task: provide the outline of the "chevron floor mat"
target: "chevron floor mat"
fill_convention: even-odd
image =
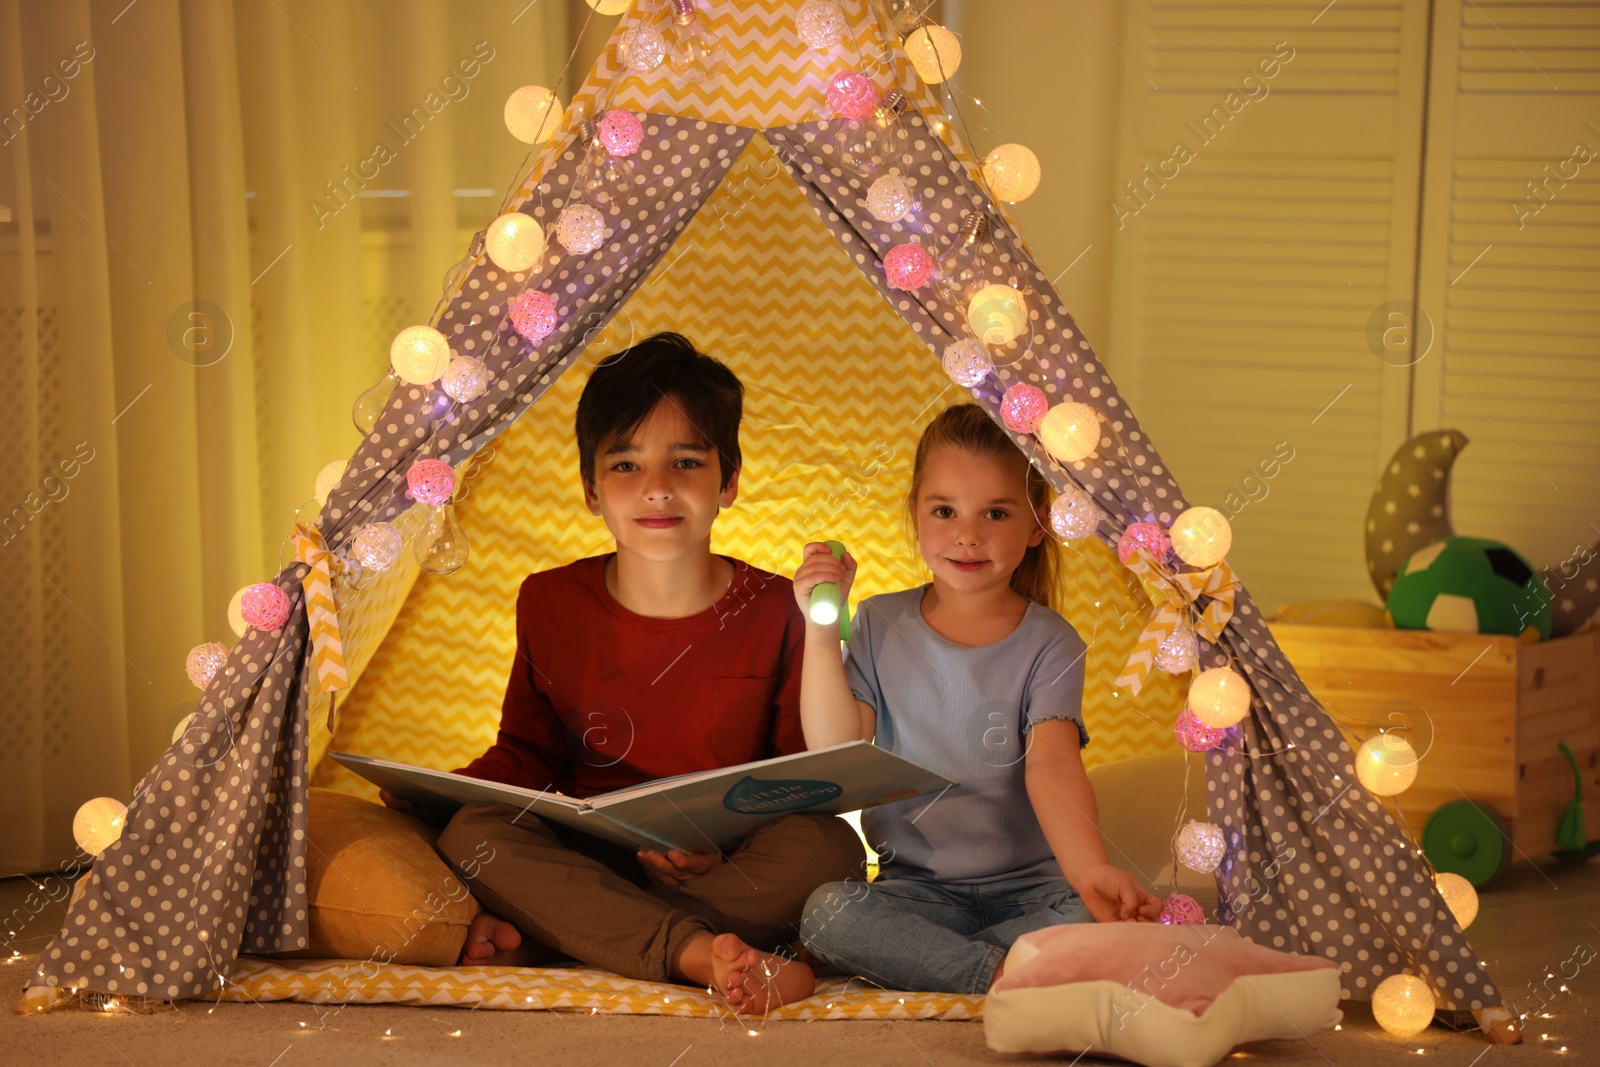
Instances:
[[[351,960],[275,961],[242,955],[220,1000],[369,1004],[393,1003],[512,1010],[548,1010],[600,1014],[670,1015],[702,1018],[733,1017],[721,999],[693,987],[630,980],[596,968],[420,967]],[[890,991],[864,985],[857,979],[823,979],[812,998],[786,1005],[767,1018],[791,1020],[972,1020],[982,1018],[983,996]]]

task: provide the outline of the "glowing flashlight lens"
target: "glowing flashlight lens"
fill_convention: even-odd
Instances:
[[[830,625],[838,620],[838,610],[832,603],[824,602],[812,603],[809,613],[811,620],[820,625]]]

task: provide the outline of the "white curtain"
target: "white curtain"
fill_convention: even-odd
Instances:
[[[9,591],[0,618],[0,811],[0,875],[46,870],[76,851],[69,828],[76,807],[95,795],[126,799],[198,694],[183,674],[187,650],[204,641],[234,642],[224,610],[236,589],[276,574],[289,528],[323,464],[349,456],[357,441],[349,405],[384,373],[391,334],[432,311],[445,269],[464,254],[468,234],[485,225],[525,154],[500,120],[505,97],[521,84],[554,84],[587,23],[579,64],[610,27],[578,0],[347,2],[0,0],[0,364],[14,397],[0,427],[0,558]]]

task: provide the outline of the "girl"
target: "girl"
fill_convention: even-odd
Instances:
[[[809,749],[867,738],[960,783],[937,796],[872,808],[862,814],[863,831],[885,861],[877,881],[825,884],[810,895],[800,935],[819,960],[890,988],[984,994],[998,975],[1013,940],[1029,931],[1065,922],[1156,920],[1162,904],[1125,872],[1110,864],[1099,833],[1096,804],[1079,755],[1087,736],[1080,710],[1086,645],[1051,605],[1058,572],[1056,542],[1046,535],[1047,485],[991,418],[974,403],[947,408],[926,428],[918,445],[907,503],[911,525],[934,580],[918,588],[871,597],[858,606],[843,664],[837,650],[837,628],[807,621],[800,715]],[[839,582],[843,601],[857,569],[852,556],[837,562],[822,543],[810,543],[792,583],[803,612],[816,583]]]

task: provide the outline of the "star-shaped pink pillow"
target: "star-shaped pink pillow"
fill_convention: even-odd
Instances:
[[[988,1046],[1002,1052],[1093,1052],[1113,1055],[1151,1067],[1207,1067],[1220,1061],[1237,1044],[1255,1040],[1304,1038],[1341,1021],[1339,967],[1331,960],[1276,951],[1246,941],[1232,928],[1131,923],[1058,925],[1020,937],[1008,954],[1003,975],[991,989],[984,1008]]]

